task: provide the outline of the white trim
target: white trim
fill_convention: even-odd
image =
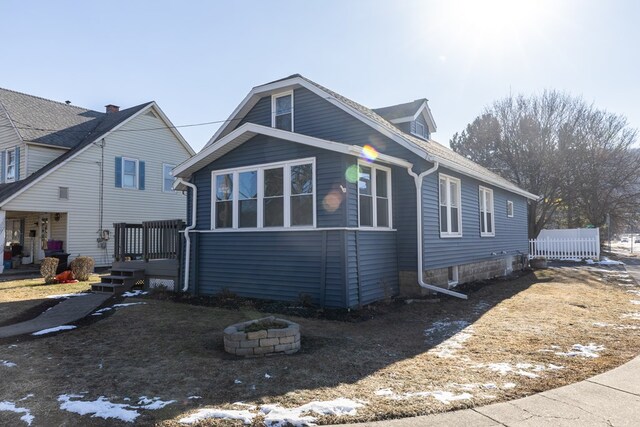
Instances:
[[[391,183],[392,177],[392,172],[390,168],[376,164],[367,162],[362,160],[358,160],[358,180],[356,181],[357,189],[358,222],[358,229],[393,229],[392,208],[392,187]],[[371,171],[370,181],[372,205],[372,226],[362,226],[360,223],[360,189],[359,182],[360,166],[368,167]],[[389,226],[378,226],[377,215],[377,183],[376,170],[384,171],[387,175],[387,186],[388,216]]]
[[[495,237],[495,206],[494,199],[493,190],[487,187],[479,186],[479,203],[480,225],[480,237]],[[488,230],[487,213],[491,213],[491,232],[486,231],[482,232],[483,224],[485,230]],[[490,206],[488,205],[487,200],[487,195],[489,195],[490,201]]]
[[[173,189],[173,185],[175,182],[175,177],[171,185],[171,189],[167,190],[165,188],[165,167],[169,167],[170,168],[169,172],[169,176],[172,177],[171,171],[175,168],[175,165],[170,164],[162,162],[162,177],[161,181],[162,181],[161,189],[163,193],[173,193],[177,194],[177,192]]]
[[[286,232],[309,231],[360,231],[383,232],[396,232],[397,229],[378,228],[366,227],[331,227],[321,228],[299,227],[286,228],[282,227],[269,227],[260,229],[254,228],[228,229],[230,228],[220,229],[214,229],[192,230],[189,232],[193,233],[222,233],[229,232],[233,233],[240,232]]]
[[[456,286],[459,282],[459,270],[457,265],[453,265],[455,266],[449,266],[448,269],[450,268],[451,270],[451,279],[448,278],[448,287],[450,288]],[[448,273],[449,275],[449,270]]]
[[[186,140],[181,134],[176,127],[165,114],[156,103],[155,101],[152,101],[150,107],[152,108],[145,108],[141,111],[148,111],[153,109],[160,119],[165,122],[165,124],[178,140],[181,144],[191,156],[197,154]],[[136,117],[139,113],[135,114]],[[106,135],[102,136],[106,138]]]
[[[461,179],[441,173],[438,174],[438,205],[439,221],[438,226],[441,238],[460,238],[463,234],[462,218]],[[451,202],[451,183],[455,183],[457,187],[458,217],[458,232],[451,232],[451,210],[452,209]],[[446,191],[447,201],[446,205],[447,211],[447,231],[443,233],[442,228],[441,207],[442,195],[440,192],[440,180],[444,179],[446,183]]]
[[[291,97],[291,110],[289,114],[291,115],[291,130],[279,129],[287,131],[294,132],[294,90],[288,90],[288,91],[276,93],[271,95],[271,127],[278,129],[276,126],[277,111],[276,108],[277,99],[289,96]]]
[[[251,123],[245,123],[212,145],[206,147],[196,155],[179,164],[172,172],[174,176],[187,177],[192,173],[220,157],[258,134],[285,140],[322,149],[360,157],[365,147],[354,145],[350,145],[322,139]],[[383,154],[379,154],[375,161],[405,167],[411,167],[412,163],[399,158]]]
[[[145,112],[150,108],[154,106],[157,108],[156,112],[160,113],[161,117],[166,117],[162,111],[158,108],[155,102],[151,102],[147,107],[143,108],[119,124],[109,131],[99,136],[91,143],[87,144],[62,162],[39,176],[27,185],[21,188],[3,201],[1,206],[3,206],[26,191],[49,175],[65,165],[90,148],[98,141],[108,137],[110,135],[115,131],[136,118]],[[192,153],[193,151],[185,140],[186,145]],[[170,124],[172,123],[168,122],[166,123]]]
[[[414,135],[424,139],[428,138],[425,135],[425,127],[423,124],[416,120],[415,123],[415,132],[413,133]],[[422,127],[422,131],[420,134],[418,131],[418,126]]]
[[[67,147],[63,147],[49,144],[40,143],[32,141],[24,141],[25,145],[31,145],[40,146],[45,148],[58,149],[64,151],[68,151],[71,149]]]
[[[509,218],[513,218],[514,216],[514,202],[510,200],[507,200],[507,217]]]
[[[316,186],[316,164],[315,157],[298,159],[232,168],[211,171],[210,230],[225,231],[287,230],[295,230],[308,228],[315,229],[317,225]],[[296,226],[291,225],[291,180],[291,167],[308,164],[312,166],[312,221],[312,225]],[[283,227],[264,227],[263,207],[264,199],[264,170],[282,168],[283,172]],[[256,227],[239,227],[239,197],[239,173],[257,171],[257,214]],[[233,189],[232,202],[232,227],[216,228],[216,195],[216,176],[232,174]]]
[[[122,156],[121,159],[121,188],[130,190],[135,189],[137,190],[139,186],[139,159],[135,158],[126,157]],[[125,186],[125,161],[131,161],[135,163],[135,170],[134,185],[133,187],[129,186]]]

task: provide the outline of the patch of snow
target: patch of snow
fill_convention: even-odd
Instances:
[[[502,389],[512,389],[516,387],[517,385],[516,383],[508,382],[509,383],[505,383],[502,385]]]
[[[456,333],[446,340],[442,342],[429,351],[439,357],[444,358],[451,358],[455,357],[458,350],[464,348],[464,343],[470,339],[473,336],[474,330],[467,321],[458,320],[456,321],[438,321],[433,323],[431,327],[425,330],[425,335],[429,338],[433,335],[456,332]]]
[[[242,384],[242,381],[238,379],[235,379],[234,382],[234,384]]]
[[[630,300],[631,304],[640,305],[640,300]]]
[[[514,364],[503,362],[498,363],[480,364],[472,366],[476,368],[485,368],[491,371],[496,372],[501,375],[505,375],[511,373],[531,378],[538,378],[540,375],[536,373],[548,370],[564,369],[560,366],[551,364],[545,365],[541,364],[521,363]],[[540,350],[543,351],[550,351],[548,350]]]
[[[588,345],[576,344],[573,345],[570,351],[566,352],[555,352],[556,355],[568,357],[576,357],[576,356],[588,358],[595,358],[599,357],[598,352],[605,350],[605,347],[601,345],[597,345],[593,343],[589,343]]]
[[[393,391],[391,389],[387,388],[385,389],[380,389],[375,391],[374,394],[380,396],[390,396],[394,395]]]
[[[95,401],[71,400],[84,398],[83,394],[63,394],[58,397],[58,402],[61,402],[60,409],[75,413],[82,415],[92,414],[91,418],[116,419],[127,422],[134,422],[139,415],[138,409],[155,410],[163,408],[168,405],[175,402],[175,400],[163,401],[157,397],[151,398],[144,396],[140,396],[137,405],[113,403],[109,401],[103,396],[98,397]],[[130,398],[124,398],[125,401],[130,401]]]
[[[73,294],[68,294],[50,295],[45,298],[52,299],[65,299],[73,297],[77,297],[89,295],[89,293],[71,293]]]
[[[640,320],[640,312],[629,312],[631,313],[626,313],[621,316],[623,318],[629,318],[635,320]]]
[[[131,303],[125,303],[115,304],[110,307],[114,308],[126,307],[130,306],[141,305],[148,304],[145,302],[135,302]]]
[[[264,377],[266,378],[264,379],[269,379],[273,377],[267,373],[265,373]]]
[[[140,290],[137,290],[133,291],[128,291],[121,294],[124,297],[134,297],[143,295],[147,295],[149,293],[146,291]]]
[[[31,415],[30,410],[26,408],[16,407],[15,403],[8,401],[0,401],[0,411],[7,411],[16,413],[21,414],[25,414],[20,417],[20,419],[30,426],[34,420],[34,416]]]
[[[35,396],[33,393],[30,393],[28,394],[24,397],[20,399],[19,400],[19,401],[23,401]]]
[[[255,409],[257,408],[255,405],[247,404],[241,401],[237,401],[239,402],[235,402],[231,404],[237,406],[245,407],[249,409]]]
[[[9,367],[13,367],[17,366],[17,364],[9,361],[4,360],[0,360],[0,366]]]
[[[607,323],[599,322],[594,322],[592,325],[596,327],[604,327],[613,326]],[[544,350],[547,351],[553,351],[551,350]],[[542,351],[541,349],[540,351]]]
[[[628,290],[625,292],[630,293],[636,295],[640,295],[640,290]]]
[[[207,419],[213,418],[218,419],[239,420],[247,425],[251,423],[256,416],[257,415],[247,410],[233,410],[213,409],[203,408],[191,415],[180,419],[177,421],[183,424],[192,424]]]
[[[586,264],[592,265],[596,263],[595,262],[593,259],[587,259],[585,260]]]
[[[405,398],[416,397],[432,397],[437,400],[444,404],[449,404],[453,401],[462,400],[467,400],[473,397],[471,394],[465,392],[463,393],[457,394],[447,391],[434,391],[432,392],[426,392],[406,393],[404,394]]]
[[[198,399],[202,399],[202,397],[201,396],[193,395],[194,396],[190,396],[186,399],[193,400]]]
[[[72,325],[62,325],[64,326],[60,326],[46,329],[35,332],[30,335],[37,336],[38,336],[56,332],[66,330],[71,330],[76,328],[76,326]]]
[[[606,257],[603,257],[603,259],[597,263],[600,265],[624,265],[624,263],[620,261],[612,260]]]
[[[138,403],[138,407],[142,409],[152,410],[156,410],[161,409],[168,405],[176,402],[176,400],[161,401],[159,397],[149,398],[145,396],[140,396]]]

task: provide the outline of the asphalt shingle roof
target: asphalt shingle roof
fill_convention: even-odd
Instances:
[[[124,121],[151,104],[151,102],[144,103],[121,111],[107,114],[5,89],[0,88],[0,107],[6,111],[23,140],[27,142],[34,142],[59,147],[69,148],[69,150],[26,178],[12,183],[0,184],[0,202],[38,179],[44,174],[71,157],[88,145],[92,143]]]

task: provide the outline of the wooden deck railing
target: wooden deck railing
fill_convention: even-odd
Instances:
[[[184,222],[181,220],[163,220],[159,221],[148,221],[141,224],[117,223],[114,224],[115,233],[114,240],[114,257],[116,261],[125,261],[126,259],[147,261],[155,259],[180,259],[181,253],[181,237],[179,231],[184,228]]]

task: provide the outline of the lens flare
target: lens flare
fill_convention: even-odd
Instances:
[[[372,162],[376,160],[378,156],[378,153],[376,149],[370,145],[365,145],[362,150],[361,157],[367,161]]]
[[[359,170],[358,166],[354,164],[354,165],[349,166],[345,172],[345,177],[348,183],[355,183],[358,181],[359,175]]]
[[[333,189],[327,194],[323,200],[322,204],[325,211],[332,213],[336,211],[339,208],[343,201],[344,197],[343,193],[337,189]]]

